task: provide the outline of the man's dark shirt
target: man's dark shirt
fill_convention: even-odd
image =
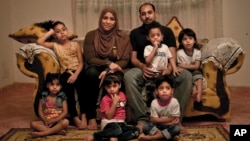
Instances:
[[[137,28],[133,29],[130,33],[130,39],[133,50],[133,51],[137,51],[137,57],[141,62],[145,63],[144,55],[144,49],[146,46],[147,45],[152,44],[146,38],[146,26],[148,25],[143,24],[143,25]],[[169,47],[176,47],[176,41],[172,30],[169,28],[165,26],[163,26],[164,35],[162,43],[166,44]]]

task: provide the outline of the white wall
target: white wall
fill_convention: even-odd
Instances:
[[[248,0],[223,0],[223,28],[224,36],[226,37],[230,37],[236,40],[240,43],[246,54],[243,66],[242,67],[239,71],[234,74],[228,75],[227,78],[227,82],[229,86],[250,86],[249,80],[250,70],[250,55],[249,57],[250,49],[250,11],[249,7],[250,5],[250,1]]]
[[[23,27],[28,26],[32,24],[37,22],[41,22],[49,20],[59,20],[64,22],[69,29],[69,30],[72,29],[72,22],[71,5],[71,1],[69,0],[12,0],[12,29],[10,33],[14,32]],[[14,74],[15,82],[21,82],[25,81],[30,82],[34,82],[34,79],[28,77],[24,75],[19,71],[17,67],[15,67],[14,70]],[[14,41],[13,42],[12,48],[16,50],[24,45],[24,44]]]
[[[1,51],[0,69],[0,88],[6,85],[16,82],[32,82],[36,81],[32,78],[30,78],[21,73],[17,67],[15,53],[18,49],[24,45],[24,44],[18,42],[8,37],[8,34],[12,33],[18,30],[23,27],[25,27],[37,22],[41,22],[49,20],[60,20],[64,22],[70,30],[73,30],[72,26],[71,1],[69,0],[12,0],[8,1],[4,0],[0,0],[1,15],[0,16],[2,18],[0,23],[1,31],[1,41],[8,42],[6,43],[1,42],[1,48],[7,49],[5,51]],[[5,79],[9,80],[6,83]]]
[[[12,33],[21,28],[32,24],[36,22],[42,22],[48,20],[60,20],[66,23],[66,24],[70,30],[73,29],[72,17],[71,8],[71,0],[10,0],[8,1],[4,0],[0,0],[0,29],[1,33],[0,35],[1,39],[0,66],[0,88],[9,84],[16,82],[34,82],[34,79],[28,77],[22,74],[18,69],[16,65],[16,60],[15,53],[23,44],[16,41],[8,37],[8,33]],[[234,74],[227,76],[227,82],[229,86],[250,86],[249,80],[249,64],[250,56],[247,55],[250,51],[250,41],[249,37],[250,31],[250,20],[249,16],[250,10],[247,8],[250,4],[250,0],[223,0],[223,28],[224,36],[233,38],[239,41],[246,53],[245,61],[242,67],[239,71]]]
[[[11,84],[14,80],[14,75],[13,77],[15,67],[17,66],[14,66],[14,60],[15,58],[13,56],[14,49],[11,43],[11,40],[8,39],[8,36],[7,36],[11,29],[11,11],[10,7],[11,5],[11,1],[0,0],[0,11],[1,9],[0,16],[0,37],[1,41],[0,50],[1,48],[0,55],[0,88],[3,86]]]

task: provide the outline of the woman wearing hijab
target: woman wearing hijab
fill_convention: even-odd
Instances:
[[[96,115],[97,101],[101,84],[103,79],[107,73],[112,72],[119,72],[120,78],[123,79],[123,73],[128,70],[128,66],[132,49],[129,38],[129,35],[125,32],[119,29],[117,13],[114,9],[108,7],[108,8],[103,9],[100,15],[99,20],[99,27],[96,29],[88,32],[85,37],[84,46],[84,57],[86,64],[86,68],[84,72],[84,85],[83,85],[86,96],[86,98],[84,103],[86,110],[81,112],[86,114],[82,117],[82,121],[86,120],[85,121],[86,128],[91,129],[97,129]]]

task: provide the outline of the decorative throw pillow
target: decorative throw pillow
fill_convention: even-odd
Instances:
[[[167,27],[169,27],[173,32],[176,39],[176,46],[178,47],[179,46],[178,37],[180,32],[182,31],[183,27],[180,23],[177,17],[173,16],[175,17],[172,17],[172,18],[167,25]]]
[[[29,26],[25,27],[24,27],[13,33],[8,35],[10,37],[22,43],[36,43],[36,40],[45,33],[51,28],[54,21],[50,20],[48,21],[37,23],[35,23]],[[78,37],[78,36],[68,31],[68,38],[72,40],[73,39]],[[53,37],[52,37],[47,40],[49,41],[53,40]]]

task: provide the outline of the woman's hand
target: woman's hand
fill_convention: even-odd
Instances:
[[[78,76],[75,74],[73,74],[68,78],[67,83],[72,84],[75,82]]]
[[[117,64],[112,62],[109,66],[109,69],[115,72],[118,71],[122,71],[122,68],[118,65]]]
[[[99,77],[100,81],[99,88],[100,88],[105,77],[107,73],[106,69],[105,71],[102,71],[99,76],[98,79]]]

